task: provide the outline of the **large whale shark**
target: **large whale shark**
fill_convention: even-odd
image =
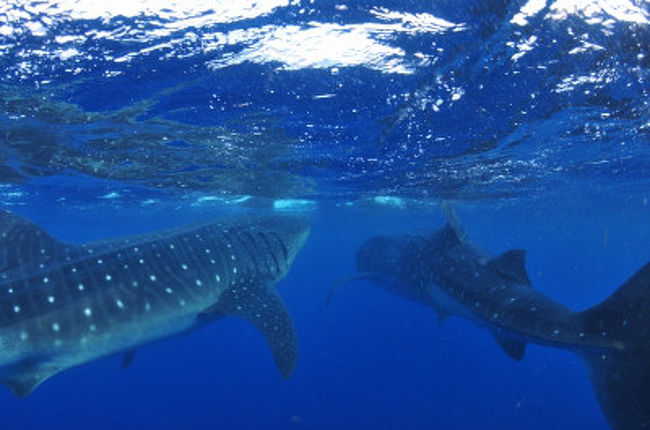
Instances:
[[[359,274],[353,277],[365,279],[396,294],[433,308],[443,318],[449,315],[464,317],[488,329],[505,352],[514,359],[522,360],[527,342],[570,350],[579,355],[588,366],[591,380],[601,407],[612,428],[616,430],[650,429],[650,262],[644,266],[603,302],[584,311],[576,312],[542,294],[532,286],[524,266],[525,251],[512,250],[495,257],[469,239],[451,208],[444,206],[448,223],[441,229],[428,235],[378,236],[371,238],[361,245],[355,258]]]
[[[63,370],[109,355],[124,353],[124,364],[128,364],[138,346],[192,329],[224,316],[242,317],[260,330],[268,342],[281,375],[288,378],[296,361],[296,338],[292,322],[273,285],[284,277],[308,235],[309,228],[305,219],[281,216],[217,221],[133,236],[77,245],[60,242],[38,226],[9,212],[0,211],[0,380],[17,396],[25,396],[49,377]]]

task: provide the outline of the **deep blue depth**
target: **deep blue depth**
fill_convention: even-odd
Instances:
[[[278,285],[297,326],[301,350],[295,376],[284,382],[277,374],[265,342],[252,326],[234,319],[225,319],[194,333],[141,348],[130,368],[122,370],[119,357],[102,360],[55,376],[24,401],[15,399],[6,391],[1,394],[7,413],[7,428],[170,428],[385,428],[532,428],[607,428],[588,380],[587,371],[573,354],[531,345],[524,360],[518,364],[503,354],[488,332],[453,317],[439,325],[433,312],[359,282],[342,286],[326,309],[325,299],[332,283],[356,270],[353,265],[355,248],[371,234],[425,230],[439,227],[444,219],[436,208],[415,211],[372,208],[315,212],[312,236],[288,277]],[[528,202],[501,205],[481,204],[459,206],[459,213],[472,237],[496,253],[515,247],[528,248],[528,268],[533,284],[553,297],[579,310],[604,298],[646,260],[650,231],[646,223],[647,207],[612,198],[611,206],[627,204],[624,218],[618,211],[602,210],[595,214],[592,201],[566,202],[554,210]],[[109,234],[127,234],[205,217],[204,212],[168,209],[159,211],[89,211],[30,214],[63,239],[86,240]],[[630,225],[646,225],[645,229],[630,231]]]

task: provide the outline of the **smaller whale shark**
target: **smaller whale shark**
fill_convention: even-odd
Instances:
[[[453,210],[444,205],[447,223],[442,229],[427,235],[376,236],[363,243],[356,254],[356,262],[359,274],[346,279],[365,279],[396,294],[434,309],[442,319],[450,315],[460,316],[488,329],[505,352],[517,361],[523,358],[527,342],[570,350],[583,359],[589,369],[591,381],[602,409],[613,430],[650,429],[650,262],[645,265],[603,302],[583,311],[575,312],[544,295],[533,287],[525,269],[525,250],[511,250],[499,256],[493,256],[468,238]],[[338,284],[332,288],[328,301],[336,288]]]
[[[105,356],[124,353],[123,365],[128,365],[139,346],[201,326],[225,316],[236,316],[248,321],[261,331],[270,347],[281,375],[286,378],[293,372],[297,352],[295,331],[291,319],[273,286],[284,277],[308,235],[309,227],[306,219],[283,216],[221,220],[133,236],[77,245],[60,242],[36,225],[9,212],[0,210],[0,381],[19,397],[24,397],[45,380],[58,372]]]

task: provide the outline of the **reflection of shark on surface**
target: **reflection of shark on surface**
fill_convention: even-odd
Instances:
[[[508,355],[517,360],[523,359],[526,341],[571,350],[581,357],[589,367],[591,380],[602,408],[612,428],[619,430],[650,429],[650,263],[646,265],[601,303],[582,312],[574,312],[544,295],[532,287],[524,267],[524,250],[513,250],[495,258],[468,239],[451,208],[445,207],[448,222],[446,226],[430,235],[378,236],[367,240],[359,249],[356,256],[359,275],[352,277],[368,280],[399,295],[431,307],[442,316],[459,315],[489,329],[498,343]]]
[[[65,244],[56,240],[34,224],[7,212],[0,210],[0,380],[18,396],[25,396],[46,379],[63,370],[105,356],[124,352],[124,364],[128,364],[138,346],[200,326],[223,316],[236,316],[246,319],[261,331],[270,346],[281,375],[288,378],[296,361],[296,339],[291,319],[272,285],[283,277],[306,239],[309,229],[305,220],[289,217],[272,217],[213,222],[83,245]]]

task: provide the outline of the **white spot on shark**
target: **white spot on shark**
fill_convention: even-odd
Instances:
[[[24,331],[23,330],[20,334],[20,338],[22,341],[26,341],[29,337],[28,333]]]
[[[109,274],[108,273],[105,277],[106,281],[110,281],[112,280],[112,276]]]
[[[187,270],[188,268],[187,264],[184,264],[184,262],[181,266],[183,270]]]
[[[48,277],[44,277],[43,279],[43,283],[47,283],[49,282],[49,278]]]
[[[173,293],[173,290],[171,288],[167,287],[168,288],[165,288],[166,293],[171,294]]]
[[[54,303],[55,301],[55,297],[53,296],[49,296],[48,295],[47,300],[50,303]]]
[[[150,275],[149,279],[153,282],[157,281],[156,280],[156,276],[154,275]]]
[[[15,313],[19,313],[21,309],[20,306],[16,305],[13,308],[13,309]]]
[[[118,308],[123,309],[124,309],[124,305],[122,301],[120,299],[116,299],[116,302],[115,302],[118,307]]]
[[[84,314],[88,317],[92,316],[92,309],[90,308],[85,308],[84,310]]]
[[[197,286],[202,286],[202,281],[198,279],[195,281],[195,282]]]
[[[84,284],[80,283],[79,285],[78,283],[78,289],[79,291],[83,291],[85,287],[84,288]]]
[[[60,325],[56,322],[55,321],[52,325],[52,330],[56,332],[58,332],[60,329]]]

